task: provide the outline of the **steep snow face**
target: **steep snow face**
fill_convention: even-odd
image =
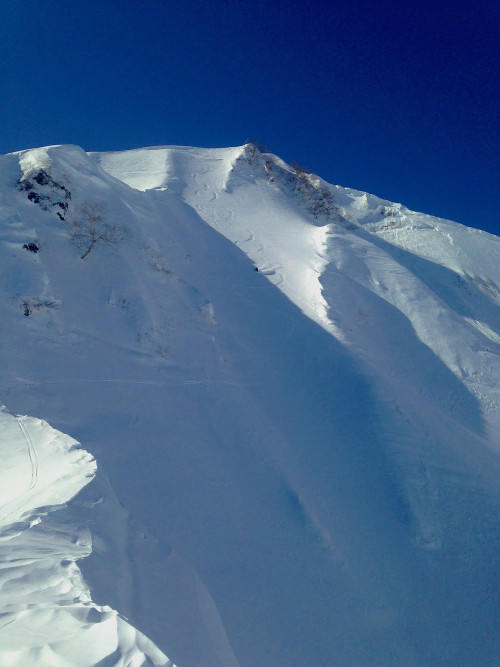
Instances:
[[[360,338],[359,328],[370,329],[371,309],[364,299],[349,303],[347,281],[355,281],[377,301],[382,299],[398,310],[417,336],[483,403],[483,407],[493,419],[500,414],[500,395],[497,382],[497,368],[500,292],[500,241],[496,236],[417,212],[366,193],[330,185],[316,176],[290,167],[274,155],[262,154],[251,144],[238,149],[213,150],[173,147],[94,155],[102,167],[115,177],[138,189],[175,190],[207,222],[245,252],[260,271],[307,315],[344,343],[353,343]],[[374,361],[382,357],[383,337],[367,334],[359,344],[359,353]],[[371,339],[377,348],[365,347]]]
[[[494,664],[499,652],[497,575],[500,562],[497,544],[500,501],[498,360],[500,345],[498,239],[356,191],[329,184],[251,146],[223,149],[164,147],[88,155],[78,147],[59,146],[0,157],[0,296],[3,305],[0,390],[13,411],[39,415],[83,444],[98,460],[99,471],[74,501],[86,548],[79,551],[70,539],[63,556],[51,556],[54,568],[81,557],[74,590],[92,592],[91,609],[116,609],[136,628],[131,664],[170,658],[182,667],[220,666]],[[75,236],[90,211],[100,211],[98,221],[120,230],[120,243],[108,243],[103,233],[84,260]],[[112,664],[130,664],[108,648],[121,631],[99,628],[85,644]],[[27,522],[22,545],[45,549],[52,522],[43,531]],[[69,520],[58,525],[58,536],[76,533]],[[65,477],[63,460],[54,466],[54,475]],[[34,479],[26,467],[24,495]],[[88,628],[77,627],[74,637],[84,637]],[[43,654],[36,664],[56,664]],[[67,664],[82,664],[64,654]],[[49,624],[39,634],[49,637]]]
[[[262,185],[273,178],[272,166],[292,175],[292,171],[277,158],[269,158],[265,164],[258,160],[256,151],[250,147],[216,150],[171,147],[146,149],[108,154],[95,154],[95,158],[103,168],[115,177],[133,187],[142,190],[156,189],[177,192],[203,219],[245,251],[256,264],[256,268],[264,274],[310,317],[341,338],[341,333],[328,318],[327,307],[318,278],[325,264],[322,252],[325,242],[325,228],[311,224],[303,212],[295,206],[297,200],[284,197],[261,197],[258,193]],[[306,202],[311,193],[305,192]],[[311,186],[312,194],[317,191]]]

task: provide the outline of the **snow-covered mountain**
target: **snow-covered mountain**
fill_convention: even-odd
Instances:
[[[224,149],[159,147],[112,153],[86,153],[76,146],[55,146],[0,156],[0,402],[0,495],[0,664],[5,665],[176,665],[183,667],[499,665],[500,477],[500,238],[332,184],[248,145]]]

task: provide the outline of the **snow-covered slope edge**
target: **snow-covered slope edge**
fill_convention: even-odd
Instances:
[[[44,421],[30,417],[10,415],[3,406],[0,412],[0,580],[1,615],[0,632],[0,663],[7,666],[48,665],[55,667],[72,665],[85,667],[97,664],[134,665],[172,665],[164,654],[149,640],[109,607],[94,604],[76,562],[91,553],[91,537],[87,528],[77,523],[67,503],[94,477],[96,465],[92,457],[71,438],[53,429]]]

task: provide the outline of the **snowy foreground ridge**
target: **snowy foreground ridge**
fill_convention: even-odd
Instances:
[[[43,666],[314,667],[464,665],[500,665],[500,238],[411,210],[368,194],[332,185],[250,145],[224,149],[159,147],[112,153],[86,153],[76,146],[55,146],[0,156],[0,404],[0,632],[0,665]]]

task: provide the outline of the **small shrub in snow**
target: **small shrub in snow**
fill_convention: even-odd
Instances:
[[[310,174],[313,173],[308,169],[302,166],[295,161],[291,161],[291,167],[294,169],[295,173],[299,176]]]
[[[264,144],[256,139],[250,140],[247,139],[245,142],[245,146],[247,146],[251,148],[253,148],[254,152],[260,151],[258,152],[262,153],[268,153],[269,151],[268,147]]]
[[[25,298],[21,300],[21,308],[25,316],[29,316],[32,312],[36,311],[56,309],[60,308],[60,302],[50,299],[29,298]]]
[[[107,245],[116,244],[125,239],[126,232],[123,227],[108,221],[105,216],[104,205],[100,203],[96,204],[86,203],[80,207],[79,213],[73,223],[73,230],[72,239],[77,248],[83,251],[81,259],[85,259],[89,254],[96,244]]]

